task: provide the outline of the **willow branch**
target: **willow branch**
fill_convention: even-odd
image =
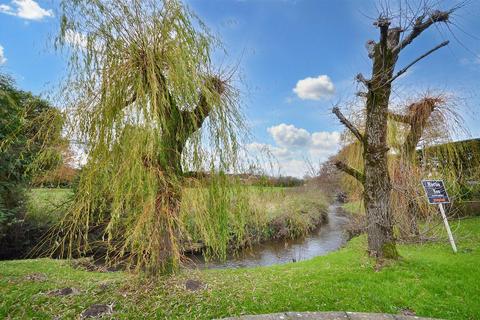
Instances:
[[[387,85],[388,84],[392,82],[407,71],[408,69],[416,63],[429,55],[439,49],[449,44],[449,42],[448,40],[443,42],[427,52],[420,56],[405,67],[398,71],[391,79],[387,81]]]
[[[364,184],[365,182],[365,175],[361,172],[356,169],[353,168],[341,161],[337,161],[336,160],[335,165],[337,168],[345,173],[346,173],[353,177],[361,183]]]
[[[332,113],[334,113],[340,121],[343,124],[352,132],[359,141],[363,143],[364,142],[364,138],[363,136],[357,128],[341,113],[340,109],[336,106],[332,108]]]

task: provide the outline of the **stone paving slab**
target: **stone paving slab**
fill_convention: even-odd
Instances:
[[[287,312],[285,313],[280,313],[260,315],[249,315],[225,318],[222,320],[416,320],[439,320],[432,318],[427,318],[415,316],[395,315],[391,314],[371,313],[345,312]]]

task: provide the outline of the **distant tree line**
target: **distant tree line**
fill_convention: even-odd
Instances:
[[[237,180],[240,184],[248,186],[254,186],[277,187],[294,187],[303,186],[306,180],[290,176],[277,176],[279,177],[258,174],[242,173],[240,174],[227,174],[228,178],[232,180]],[[209,173],[207,172],[188,172],[184,175],[191,179],[203,180],[208,181]]]

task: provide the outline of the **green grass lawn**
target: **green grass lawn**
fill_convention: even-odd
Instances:
[[[460,253],[453,254],[445,237],[441,242],[421,245],[399,245],[402,260],[376,270],[373,261],[365,255],[366,238],[362,236],[354,239],[342,250],[306,261],[277,266],[227,270],[184,271],[175,276],[158,280],[154,283],[142,280],[123,272],[104,273],[83,271],[72,268],[68,262],[46,259],[0,262],[0,318],[27,318],[50,319],[54,316],[65,318],[77,318],[82,310],[95,303],[115,303],[115,318],[162,318],[203,319],[244,314],[256,314],[287,311],[318,311],[337,310],[398,313],[407,308],[415,311],[417,315],[453,319],[480,319],[480,218],[472,218],[452,223]],[[50,290],[68,286],[76,287],[81,294],[62,297],[52,297],[44,294]],[[194,278],[206,283],[206,289],[193,292],[185,290],[185,280]],[[27,280],[26,276],[33,273],[42,273],[48,278],[44,281]]]

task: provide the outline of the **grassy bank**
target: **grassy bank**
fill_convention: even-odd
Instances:
[[[212,232],[223,232],[229,240],[231,250],[243,247],[267,240],[286,238],[292,239],[305,236],[325,221],[327,216],[328,201],[320,192],[314,189],[298,188],[273,188],[251,187],[240,187],[220,209],[226,212],[226,220],[207,211],[211,210],[208,206],[210,200],[207,193],[197,188],[185,190],[182,202],[181,217],[182,223],[191,242],[208,244]],[[217,225],[219,230],[212,230],[211,225]],[[217,219],[219,223],[212,221],[207,223],[209,219]]]
[[[358,200],[356,201],[348,202],[343,204],[342,207],[346,212],[354,216],[361,215],[365,214],[365,208],[364,210],[363,200]]]
[[[51,223],[58,221],[59,217],[61,217],[64,212],[64,208],[62,207],[72,194],[71,189],[63,188],[33,188],[28,195],[27,210],[27,214],[26,218],[40,222]]]
[[[478,297],[480,293],[480,274],[477,269],[480,262],[480,218],[473,218],[451,223],[460,249],[458,254],[453,255],[446,239],[439,242],[421,245],[402,245],[398,247],[402,256],[401,260],[378,270],[371,259],[365,255],[366,242],[364,236],[353,239],[343,250],[306,261],[277,266],[227,270],[184,271],[174,277],[158,280],[155,284],[145,282],[141,284],[130,275],[121,272],[111,273],[88,272],[74,269],[65,261],[57,261],[46,259],[0,262],[0,317],[51,319],[54,315],[69,318],[77,317],[81,311],[95,303],[114,303],[115,319],[150,318],[207,319],[232,315],[269,313],[287,311],[339,310],[398,313],[406,309],[414,311],[419,315],[449,319],[478,319],[480,312]],[[64,287],[74,287],[80,290],[79,294],[62,297],[48,296],[45,292]],[[185,289],[186,279],[198,279],[204,284],[203,288],[194,292]],[[34,273],[40,280],[31,279]]]
[[[198,243],[207,245],[214,239],[218,232],[224,233],[230,244],[230,250],[247,246],[266,240],[284,238],[298,238],[306,235],[326,220],[328,203],[327,199],[316,189],[298,188],[254,187],[239,186],[237,190],[233,190],[228,202],[215,205],[223,207],[214,210],[227,212],[226,219],[208,213],[209,205],[212,201],[204,188],[185,188],[183,195],[180,220],[183,227],[184,243],[185,248],[198,247]],[[64,205],[72,194],[71,189],[40,188],[32,189],[29,196],[27,220],[38,225],[53,224],[61,218],[67,207]],[[220,222],[207,223],[210,218]],[[211,225],[217,225],[216,229],[212,229]]]

